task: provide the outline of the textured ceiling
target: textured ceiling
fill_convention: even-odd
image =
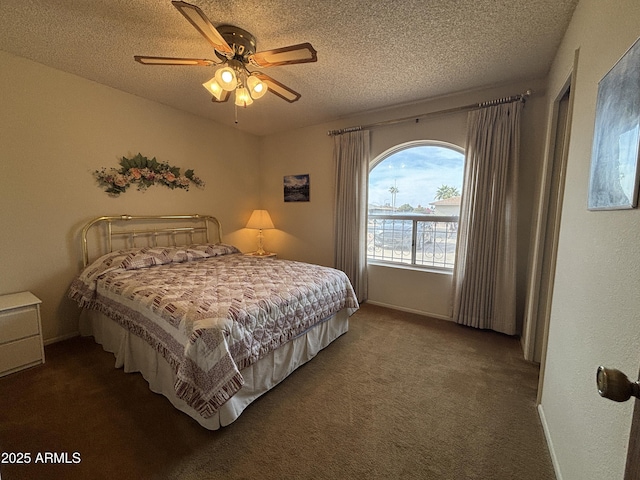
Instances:
[[[299,101],[291,105],[270,93],[239,112],[237,128],[260,136],[329,121],[352,114],[478,88],[545,76],[578,0],[245,0],[188,0],[201,8],[214,25],[232,24],[253,33],[260,51],[309,41],[318,52],[318,62],[268,68],[264,72],[303,95]],[[229,125],[234,125],[234,103],[214,104],[201,84],[213,76],[214,67],[145,66],[133,61],[133,55],[215,58],[212,48],[168,0],[0,0],[0,49],[41,63],[131,93]]]

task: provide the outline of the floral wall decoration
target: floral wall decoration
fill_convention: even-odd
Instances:
[[[121,168],[103,168],[94,172],[95,177],[102,188],[111,196],[118,196],[133,185],[137,185],[137,190],[142,191],[153,185],[162,185],[172,189],[178,188],[188,190],[192,184],[203,189],[205,182],[195,175],[193,169],[188,169],[182,175],[179,167],[172,166],[165,162],[158,162],[155,157],[150,160],[139,153],[131,158],[123,157],[119,163]]]

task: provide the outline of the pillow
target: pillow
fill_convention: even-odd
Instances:
[[[126,270],[131,270],[169,263],[171,263],[170,253],[170,249],[166,247],[147,247],[127,254],[124,260],[120,263],[119,268],[123,268]]]
[[[179,263],[241,252],[233,245],[219,244],[198,244],[185,247],[150,247],[141,249],[135,252],[129,253],[119,266],[126,270],[132,270],[150,267],[151,266],[172,263]]]
[[[220,244],[209,244],[193,245],[189,247],[189,251],[200,251],[204,252],[207,256],[212,257],[225,255],[230,254],[241,253],[235,246],[219,243]]]
[[[82,306],[89,304],[93,300],[96,289],[98,278],[109,272],[117,270],[131,270],[140,269],[162,264],[177,263],[231,254],[241,253],[235,246],[223,244],[197,244],[186,247],[151,247],[121,250],[106,254],[96,260],[91,264],[73,281],[68,295]]]

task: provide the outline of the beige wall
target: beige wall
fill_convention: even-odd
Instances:
[[[523,315],[527,273],[528,253],[533,199],[536,192],[543,150],[544,126],[546,107],[544,96],[545,81],[528,81],[370,113],[335,122],[262,138],[261,186],[262,204],[272,215],[277,229],[265,232],[265,242],[283,258],[289,258],[329,265],[333,265],[333,204],[335,192],[332,152],[334,142],[327,135],[327,130],[403,117],[466,105],[523,92],[532,87],[537,92],[526,104],[522,128],[522,153],[519,183],[519,212],[521,219],[519,230],[518,305],[520,319]],[[442,318],[450,318],[451,275],[370,265],[369,270],[369,298],[371,302]],[[464,147],[466,135],[466,113],[456,113],[373,129],[371,135],[371,156],[374,158],[396,145],[416,140],[437,140]],[[311,201],[307,203],[283,203],[282,178],[285,175],[310,173],[311,181]]]
[[[636,0],[605,2],[598,0],[580,0],[549,77],[549,104],[553,101],[571,71],[576,48],[579,52],[576,84],[572,86],[574,107],[554,292],[542,400],[540,408],[559,478],[567,480],[622,479],[633,406],[631,402],[619,404],[599,398],[595,385],[595,370],[601,364],[620,369],[635,380],[640,358],[640,244],[638,240],[640,229],[640,210],[590,212],[586,209],[598,82],[640,35],[640,3]]]
[[[321,125],[261,138],[261,171],[260,186],[262,206],[270,212],[276,229],[265,231],[265,249],[275,251],[281,258],[298,260],[329,266],[333,265],[333,205],[335,192],[332,159],[332,141],[327,135],[326,126]],[[310,174],[310,202],[283,202],[283,176],[298,174]]]
[[[80,267],[80,246],[78,233],[83,224],[96,215],[205,213],[218,216],[223,223],[226,239],[245,250],[254,249],[255,233],[243,228],[251,212],[258,204],[258,139],[211,122],[0,51],[0,90],[2,94],[2,106],[0,110],[0,236],[0,294],[29,290],[43,300],[42,313],[44,337],[49,340],[66,336],[77,331],[77,309],[65,296],[68,286]],[[204,189],[174,190],[154,186],[144,193],[131,190],[117,198],[110,197],[99,188],[92,177],[92,172],[102,167],[116,167],[121,156],[131,156],[139,153],[184,168],[191,168],[207,182]]]

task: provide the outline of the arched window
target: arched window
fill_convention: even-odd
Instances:
[[[452,269],[454,265],[459,213],[464,171],[464,149],[447,143],[431,141],[419,141],[402,144],[386,151],[372,162],[369,175],[367,255],[369,261],[412,265],[444,269]]]

